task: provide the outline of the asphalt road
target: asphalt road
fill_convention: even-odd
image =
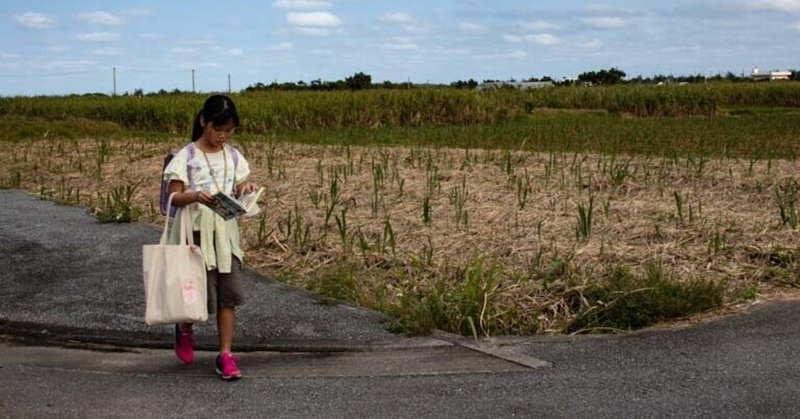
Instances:
[[[385,332],[386,317],[356,307],[319,305],[315,296],[249,272],[246,279],[249,303],[241,313],[237,336],[244,378],[236,383],[222,382],[212,371],[214,329],[207,325],[199,331],[201,351],[194,365],[179,365],[169,349],[171,338],[168,328],[152,328],[142,324],[141,244],[157,241],[158,232],[147,225],[100,225],[80,208],[62,207],[16,191],[0,190],[0,294],[0,418],[127,417],[302,417],[743,417],[800,417],[800,368],[797,363],[800,331],[800,301],[777,301],[753,306],[743,314],[673,329],[654,329],[618,336],[504,337],[478,342],[443,334],[428,338],[408,339]]]

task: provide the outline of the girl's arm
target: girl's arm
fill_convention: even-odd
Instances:
[[[194,203],[201,203],[207,205],[213,204],[214,198],[207,191],[196,191],[188,190],[184,191],[184,183],[179,180],[171,180],[168,186],[169,194],[176,193],[172,201],[173,205],[177,207],[182,207]]]

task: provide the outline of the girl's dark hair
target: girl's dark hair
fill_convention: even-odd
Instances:
[[[203,135],[203,127],[200,122],[202,118],[206,124],[211,123],[215,126],[222,126],[232,122],[236,128],[239,126],[239,117],[234,102],[228,96],[217,94],[207,98],[202,108],[198,113],[195,118],[192,131],[192,141],[196,141]]]

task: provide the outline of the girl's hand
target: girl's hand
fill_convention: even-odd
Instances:
[[[251,182],[246,182],[244,183],[239,185],[238,190],[238,196],[240,196],[253,192],[257,191],[258,189],[257,185]]]
[[[195,191],[196,196],[195,197],[195,202],[200,203],[206,205],[210,205],[214,203],[215,199],[211,194],[206,191],[202,190],[200,191]]]

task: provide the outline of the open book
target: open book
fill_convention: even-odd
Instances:
[[[260,187],[257,191],[246,194],[238,198],[235,198],[227,194],[220,192],[214,195],[215,199],[215,203],[209,206],[209,207],[226,220],[245,214],[256,215],[259,210],[257,203],[258,200],[265,190],[265,187]]]

